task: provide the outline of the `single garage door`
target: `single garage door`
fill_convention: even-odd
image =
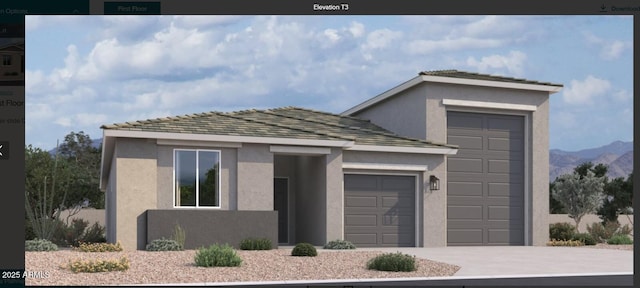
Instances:
[[[449,246],[466,245],[524,245],[524,116],[454,112],[449,111],[447,115],[447,143],[460,146],[458,153],[447,158],[447,190],[447,241]]]
[[[345,231],[345,239],[352,242],[358,247],[379,247],[383,246],[396,247],[415,247],[415,177],[408,176],[367,175],[346,174],[344,178],[344,189],[345,199],[344,203]]]

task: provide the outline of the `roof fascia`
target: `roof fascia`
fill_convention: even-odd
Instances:
[[[411,147],[389,146],[367,145],[354,145],[344,149],[354,151],[368,151],[377,152],[400,153],[407,153],[430,154],[449,155],[453,155],[457,154],[458,149],[454,148],[444,147]]]

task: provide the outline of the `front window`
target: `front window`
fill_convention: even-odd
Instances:
[[[11,65],[11,61],[12,59],[11,55],[3,55],[3,64],[4,66],[8,66]]]
[[[175,207],[220,207],[219,194],[220,196],[220,152],[209,150],[182,150],[176,149],[174,152],[174,175],[175,187],[174,189]]]

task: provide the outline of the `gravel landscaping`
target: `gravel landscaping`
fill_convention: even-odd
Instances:
[[[64,285],[88,285],[143,284],[223,282],[342,279],[452,276],[459,270],[459,266],[417,258],[418,270],[413,272],[386,272],[367,270],[366,265],[368,260],[383,253],[375,251],[333,251],[318,249],[318,257],[290,257],[291,249],[278,249],[263,251],[238,251],[238,255],[243,259],[241,267],[220,267],[206,268],[194,266],[195,250],[160,252],[137,251],[92,253],[64,250],[53,252],[25,252],[25,266],[27,271],[37,271],[48,272],[48,278],[26,278],[26,285],[45,285],[49,286]],[[125,255],[130,261],[130,269],[124,272],[74,273],[64,267],[72,260],[118,259]]]
[[[622,250],[633,251],[633,245],[612,245],[604,243],[600,243],[595,245],[579,246],[580,247],[592,248],[597,249],[607,249]]]

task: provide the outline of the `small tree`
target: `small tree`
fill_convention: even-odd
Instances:
[[[553,193],[554,198],[563,204],[570,218],[574,219],[576,223],[576,229],[579,229],[579,223],[584,215],[595,212],[602,205],[604,196],[603,193],[604,181],[604,177],[596,177],[595,173],[589,170],[584,177],[577,173],[563,175],[559,177],[554,186]]]

